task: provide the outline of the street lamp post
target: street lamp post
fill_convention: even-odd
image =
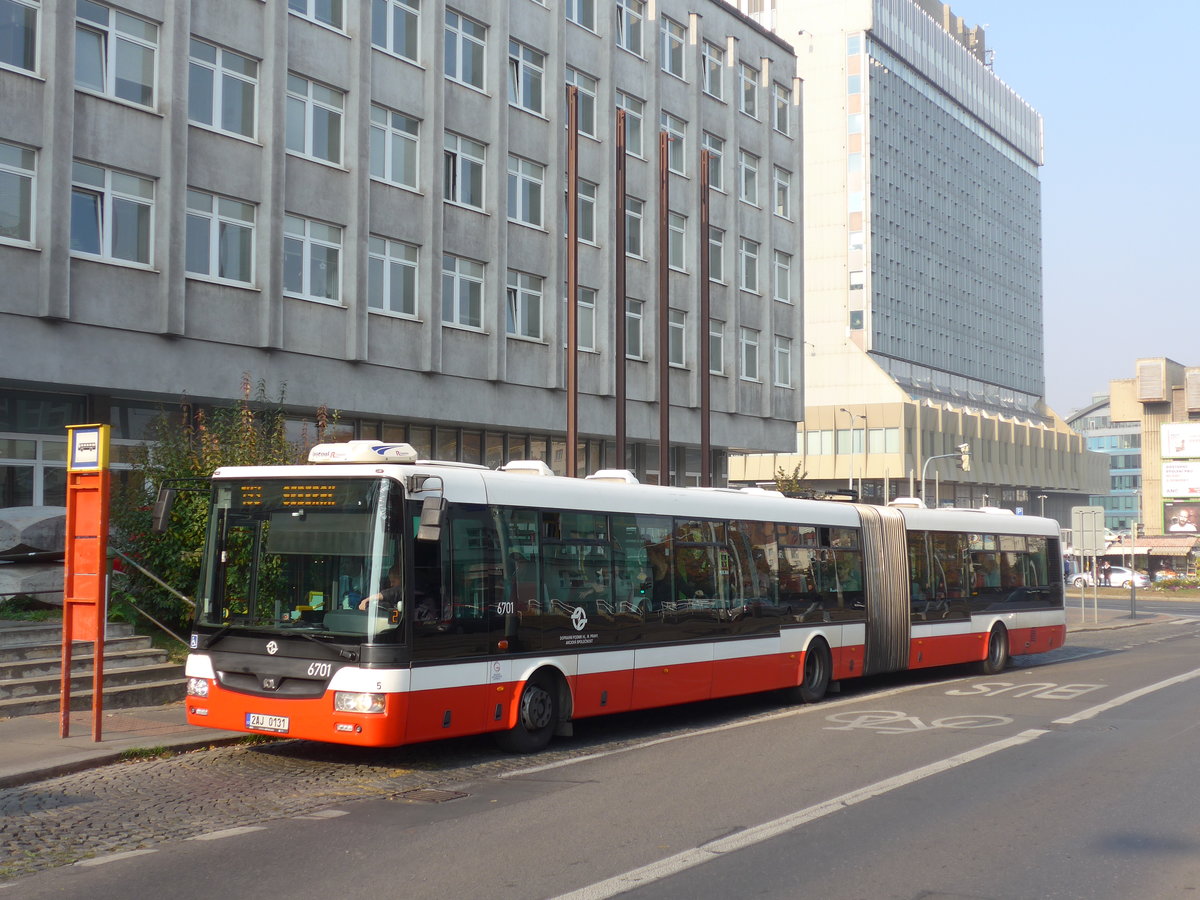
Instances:
[[[1038,494],[1037,498],[1040,502],[1040,514],[1043,518],[1045,515],[1045,500],[1047,499],[1047,495],[1043,494]]]
[[[854,460],[853,439],[855,431],[854,427],[856,420],[862,419],[864,423],[863,429],[864,435],[864,439],[862,444],[864,455],[864,469],[865,464],[866,426],[867,418],[865,414],[857,414],[845,408],[840,408],[839,412],[846,413],[850,418],[850,428],[849,432],[850,450],[850,468],[848,480],[848,487],[853,491],[854,483]],[[859,476],[859,496],[858,498],[861,502],[862,476],[862,472],[860,469]]]
[[[964,443],[959,445],[956,453],[936,455],[926,458],[922,467],[921,478],[921,502],[927,506],[926,497],[926,475],[929,463],[935,460],[949,458],[959,459],[964,470],[969,472],[969,461],[970,449],[968,444]]]

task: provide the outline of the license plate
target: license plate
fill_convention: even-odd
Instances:
[[[246,717],[246,728],[279,733],[288,733],[290,723],[288,717],[248,713]]]

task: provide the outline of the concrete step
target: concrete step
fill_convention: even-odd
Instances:
[[[0,648],[47,644],[62,644],[62,624],[57,622],[23,622],[5,621],[0,623]],[[105,631],[106,640],[130,636],[135,632],[131,623],[107,623]]]
[[[155,706],[176,702],[185,696],[185,684],[181,678],[104,689],[103,709],[112,710]],[[0,718],[60,712],[60,698],[56,695],[52,697],[37,697],[0,700]],[[88,710],[92,708],[92,694],[89,681],[89,689],[72,692],[70,706],[71,710]]]
[[[116,697],[119,692],[149,684],[160,684],[172,682],[178,686],[178,693],[171,700],[182,698],[185,685],[182,666],[170,664],[152,664],[148,665],[134,665],[111,669],[106,667],[104,673],[105,706],[109,706],[109,697]],[[14,715],[3,711],[4,702],[12,700],[33,700],[46,699],[58,704],[61,688],[61,680],[59,674],[0,680],[0,715]],[[90,692],[92,687],[92,675],[90,671],[82,673],[73,673],[71,680],[71,694]]]
[[[0,664],[23,661],[51,661],[56,663],[61,660],[62,654],[61,642],[56,643],[26,644],[0,647]],[[105,637],[105,655],[126,651],[152,648],[152,641],[148,636],[131,635],[120,637]],[[83,656],[91,657],[93,650],[92,642],[72,642],[72,658]]]
[[[161,665],[169,663],[167,651],[150,647],[147,638],[131,638],[129,647],[106,642],[104,653],[104,671],[137,666]],[[7,681],[41,677],[60,677],[62,660],[58,653],[51,657],[38,657],[8,661],[0,657],[0,692]],[[93,671],[94,657],[90,650],[86,654],[76,651],[72,653],[71,668],[74,674],[89,674]]]

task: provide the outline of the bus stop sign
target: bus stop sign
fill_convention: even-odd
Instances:
[[[1103,554],[1106,549],[1104,507],[1098,506],[1077,506],[1072,508],[1072,541],[1074,552],[1078,555],[1090,556]]]

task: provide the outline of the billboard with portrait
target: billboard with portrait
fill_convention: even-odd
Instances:
[[[1190,502],[1170,502],[1164,504],[1164,533],[1200,533],[1200,500]]]

